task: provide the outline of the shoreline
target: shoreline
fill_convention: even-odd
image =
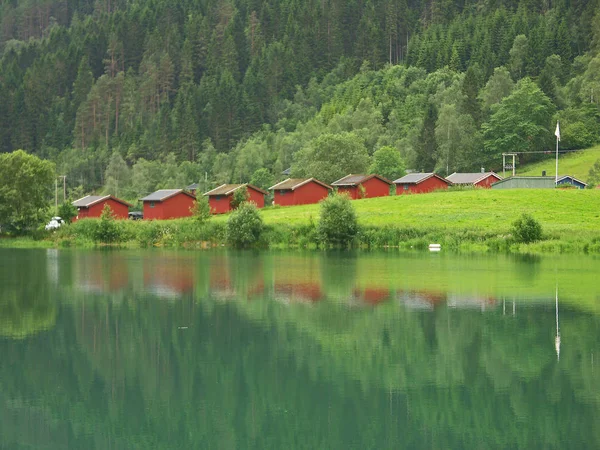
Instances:
[[[381,250],[402,252],[427,251],[430,244],[441,244],[441,251],[456,254],[600,254],[600,231],[595,233],[572,232],[548,235],[542,240],[527,244],[514,242],[509,231],[500,234],[467,228],[455,230],[360,226],[355,244],[342,251],[365,250]],[[10,237],[4,236],[0,238],[0,248],[53,248],[90,249],[94,248],[143,249],[154,248],[159,249],[208,250],[234,247],[227,244],[225,224],[207,224],[200,227],[190,219],[180,219],[172,221],[147,222],[148,225],[137,226],[137,232],[132,232],[131,226],[123,225],[125,237],[118,242],[106,243],[96,241],[73,225],[41,239],[30,236]],[[251,249],[268,250],[328,251],[317,241],[316,226],[287,226],[278,224],[265,226],[260,242]],[[98,221],[92,219],[86,219],[88,225]]]
[[[352,201],[358,220],[358,234],[352,249],[427,250],[429,244],[441,244],[442,251],[458,253],[573,254],[600,254],[600,190],[544,190],[526,189],[504,190],[480,190],[436,192],[427,194],[394,196]],[[227,215],[215,215],[202,224],[191,218],[156,221],[114,220],[118,238],[115,242],[107,244],[98,239],[99,219],[85,219],[66,226],[50,234],[35,232],[32,237],[0,237],[0,247],[37,248],[91,248],[98,247],[207,249],[227,245]],[[320,249],[317,231],[320,204],[285,207],[268,207],[259,211],[263,221],[263,233],[257,249]],[[523,213],[528,213],[542,225],[543,240],[527,244],[515,242],[511,234],[513,223]]]

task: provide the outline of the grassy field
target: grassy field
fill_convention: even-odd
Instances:
[[[600,190],[524,190],[474,190],[439,192],[427,194],[385,197],[353,201],[361,225],[370,226],[386,226],[457,230],[484,230],[492,232],[503,232],[508,230],[515,219],[523,212],[529,213],[542,223],[545,229],[552,231],[591,231],[600,230]],[[306,206],[265,208],[261,213],[266,224],[278,224],[299,225],[308,224],[311,219],[317,223],[319,214],[319,205],[304,205]],[[210,219],[217,221],[226,221],[227,215]]]
[[[406,249],[423,249],[433,242],[441,244],[450,251],[473,252],[564,253],[600,253],[600,190],[549,189],[545,190],[478,190],[437,191],[429,194],[395,196],[353,201],[360,227],[356,245],[363,248],[399,247]],[[218,215],[201,225],[192,219],[184,219],[161,221],[118,221],[119,245],[129,247],[168,247],[203,248],[225,244],[227,240],[227,215]],[[319,222],[319,204],[293,207],[270,207],[262,210],[261,215],[266,226],[261,245],[276,248],[314,248],[320,243],[315,225]],[[99,220],[90,219],[75,223],[45,237],[14,239],[0,239],[0,247],[45,247],[49,246],[92,247],[99,245],[96,232]],[[531,244],[517,244],[511,238],[512,223],[523,213],[528,213],[542,224],[544,239]]]
[[[586,150],[563,154],[559,154],[559,175],[571,175],[583,181],[587,182],[589,169],[600,157],[600,145]],[[517,175],[522,176],[541,176],[543,170],[549,176],[555,176],[555,158],[549,159],[520,167],[517,164]]]

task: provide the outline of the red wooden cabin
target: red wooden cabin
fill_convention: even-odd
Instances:
[[[233,195],[237,190],[245,188],[248,193],[249,201],[255,203],[258,208],[264,208],[264,197],[269,193],[255,186],[248,184],[224,184],[204,194],[209,198],[209,203],[212,214],[220,214],[229,212],[233,209],[231,203],[233,199]]]
[[[187,191],[180,189],[170,189],[166,190],[159,190],[141,199],[143,203],[143,213],[144,219],[170,219],[188,217],[192,215],[191,209],[195,200],[195,196]]]
[[[86,218],[98,218],[100,217],[105,205],[108,205],[111,209],[115,218],[122,219],[127,219],[129,210],[130,204],[111,195],[107,195],[105,196],[87,196],[73,202],[73,206],[77,207],[78,211],[78,215],[72,220],[74,221]]]
[[[425,193],[435,191],[433,190],[447,189],[452,183],[434,173],[411,173],[394,181],[396,185],[396,194],[399,195],[410,193]]]
[[[383,177],[374,174],[370,175],[362,175],[350,174],[331,184],[337,188],[339,193],[345,193],[353,200],[364,198],[371,198],[375,197],[388,196],[390,187],[392,182]],[[360,190],[362,186],[364,190]]]
[[[490,188],[492,184],[503,179],[494,172],[466,173],[456,173],[456,172],[446,177],[446,179],[454,185],[470,186],[482,188]]]
[[[274,204],[284,206],[311,204],[317,203],[328,196],[331,186],[313,178],[303,178],[301,179],[287,179],[269,188],[274,191]]]

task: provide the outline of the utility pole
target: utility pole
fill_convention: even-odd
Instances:
[[[63,203],[66,202],[66,175],[63,175],[61,176],[58,177],[63,179]]]
[[[516,172],[516,153],[502,153],[503,161],[503,177],[506,177],[505,172],[505,170],[508,166],[508,168],[512,168],[512,176],[515,176]],[[506,163],[506,159],[507,155],[512,157],[512,165],[507,166]]]
[[[55,214],[58,214],[58,175],[55,179]]]

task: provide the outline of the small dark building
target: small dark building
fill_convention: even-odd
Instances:
[[[370,175],[362,175],[350,174],[332,183],[332,186],[337,187],[338,192],[348,194],[351,199],[371,198],[384,196],[388,196],[390,187],[392,182],[383,177],[374,174]]]
[[[193,183],[186,187],[186,190],[191,193],[191,194],[196,195],[197,191],[199,188],[199,183]]]
[[[568,175],[565,175],[558,178],[557,187],[573,186],[579,189],[584,189],[587,187],[587,183]]]

